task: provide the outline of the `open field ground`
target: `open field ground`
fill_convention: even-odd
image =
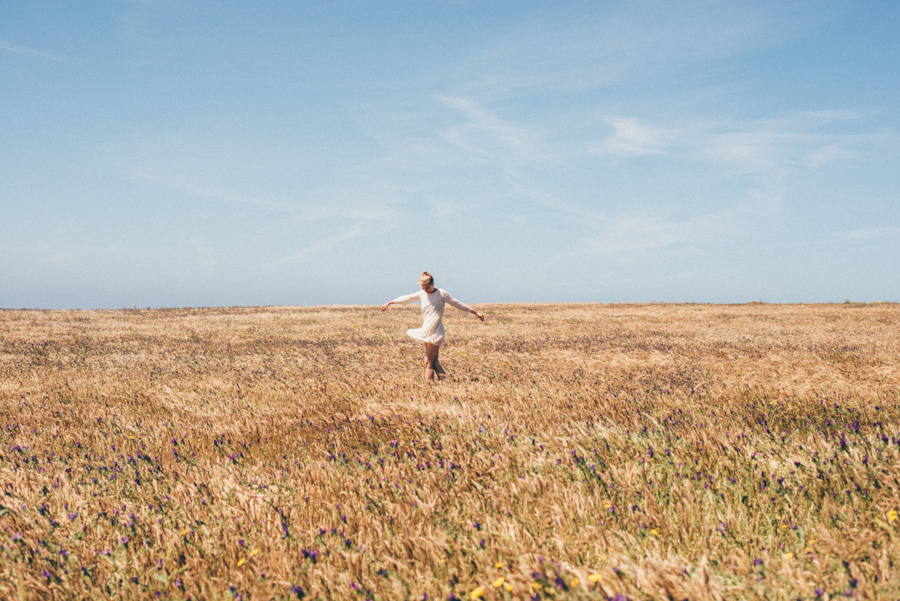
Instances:
[[[1,311],[0,321],[0,599],[473,599],[623,599],[759,599],[900,598],[900,306],[896,305],[482,305],[487,324],[447,308],[448,342],[440,356],[451,377],[433,386],[422,381],[422,351],[403,331],[421,324],[418,308],[343,307],[69,312]]]

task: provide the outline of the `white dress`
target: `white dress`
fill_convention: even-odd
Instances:
[[[445,332],[442,322],[445,304],[449,304],[463,311],[469,312],[473,311],[469,306],[454,298],[446,291],[435,287],[435,291],[430,294],[422,290],[412,294],[399,297],[391,302],[402,304],[412,303],[417,301],[421,302],[421,307],[423,318],[423,324],[421,328],[407,330],[408,335],[419,341],[440,346],[445,341]]]

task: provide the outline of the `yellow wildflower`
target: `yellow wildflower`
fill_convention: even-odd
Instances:
[[[570,587],[573,588],[578,586],[580,582],[581,581],[577,578],[574,578],[570,583]]]
[[[477,599],[483,596],[484,592],[484,586],[480,586],[470,592],[470,599]]]
[[[898,514],[897,510],[891,510],[887,512],[887,517],[889,522],[892,522],[898,519]]]
[[[531,585],[532,589],[536,592],[539,592],[543,589],[542,585],[536,582],[532,582]]]
[[[794,558],[794,553],[792,552],[788,552],[783,555],[784,560],[785,559],[790,559]]]
[[[248,557],[252,557],[256,555],[260,552],[260,549],[256,548],[257,549],[253,549],[249,554]]]
[[[500,569],[503,568],[503,564],[500,562],[496,562],[494,566],[496,569]]]
[[[240,567],[245,564],[247,560],[245,559],[247,558],[243,557],[237,562],[237,567]]]
[[[505,581],[505,577],[498,577],[492,584],[493,588],[497,588],[503,585]]]
[[[649,532],[650,532],[651,535],[658,537],[660,536],[658,530],[655,528],[651,528]]]
[[[593,573],[588,576],[588,580],[593,583],[595,583],[599,582],[602,578],[602,576],[598,573]]]
[[[513,590],[513,586],[509,583],[508,582],[503,585],[504,590],[512,592],[511,591]]]
[[[183,536],[185,536],[190,533],[190,529],[186,528],[179,533]]]

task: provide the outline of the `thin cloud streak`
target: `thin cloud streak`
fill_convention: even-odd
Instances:
[[[606,118],[607,122],[614,130],[611,136],[602,142],[588,145],[587,153],[592,156],[601,156],[612,155],[617,156],[661,154],[666,144],[673,135],[668,130],[650,125],[635,118],[620,116]]]
[[[885,227],[863,228],[845,231],[839,234],[840,238],[846,240],[873,240],[900,236],[900,227],[885,226]]]
[[[859,131],[855,133],[828,131],[834,125],[861,122],[866,114],[847,111],[822,111],[815,113],[802,113],[778,119],[744,121],[735,119],[729,121],[682,123],[658,125],[630,116],[619,115],[601,118],[614,129],[603,141],[587,143],[585,153],[598,158],[655,155],[677,156],[712,165],[728,165],[746,173],[770,172],[785,168],[815,169],[837,161],[859,160],[885,150],[900,148],[900,139],[891,133]]]
[[[454,146],[463,149],[488,162],[506,159],[525,162],[546,160],[549,156],[542,148],[541,142],[530,129],[505,122],[469,98],[440,96],[439,99],[447,106],[463,113],[467,118],[464,122],[453,126],[440,133],[440,138]]]
[[[666,219],[657,215],[628,215],[605,220],[598,225],[599,235],[582,239],[582,249],[568,254],[627,258],[649,251],[677,248],[690,254],[702,252],[702,248],[710,242],[723,239],[732,228],[727,225],[721,214],[712,214],[681,220]]]
[[[102,156],[109,157],[118,173],[135,182],[174,193],[177,198],[207,200],[211,206],[245,206],[279,213],[290,219],[308,221],[339,219],[370,221],[387,221],[398,217],[388,201],[392,191],[379,189],[383,183],[380,179],[374,182],[358,172],[359,168],[341,166],[329,177],[319,178],[323,183],[310,183],[305,186],[272,187],[270,178],[287,179],[282,171],[295,166],[288,150],[282,150],[265,163],[265,167],[251,169],[241,165],[241,156],[224,156],[220,147],[210,152],[190,134],[160,136],[151,134],[142,142],[101,148]],[[228,145],[237,146],[231,139]]]
[[[538,21],[524,23],[498,36],[459,66],[460,94],[491,98],[513,97],[525,94],[557,94],[599,89],[610,89],[667,75],[684,65],[720,65],[735,56],[768,46],[815,26],[824,17],[810,14],[801,7],[736,3],[672,2],[646,3],[641,2],[607,8],[601,3],[593,3],[590,10],[559,10],[556,24],[544,16]]]
[[[193,197],[215,202],[225,202],[231,204],[242,204],[262,208],[271,209],[282,212],[289,212],[293,209],[289,204],[269,201],[233,192],[227,189],[209,188],[188,181],[184,178],[176,176],[171,176],[167,178],[150,178],[145,181],[180,192]]]
[[[288,265],[300,263],[307,261],[316,255],[329,251],[343,243],[365,235],[366,231],[362,223],[356,223],[346,230],[330,237],[302,248],[295,252],[271,262],[263,267],[267,270],[276,270]]]
[[[37,50],[13,44],[0,40],[0,50],[5,52],[22,56],[37,58],[50,61],[61,62],[65,60],[63,58],[52,54]]]

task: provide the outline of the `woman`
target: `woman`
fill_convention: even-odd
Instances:
[[[444,341],[445,335],[442,319],[445,304],[449,304],[459,309],[473,314],[484,322],[485,316],[454,298],[444,290],[435,288],[433,277],[425,270],[420,279],[421,291],[392,300],[382,306],[380,311],[385,311],[391,304],[404,304],[420,301],[423,318],[423,324],[421,328],[406,330],[412,338],[424,343],[426,356],[425,367],[425,379],[432,382],[438,377],[442,379],[446,374],[439,362],[438,358],[440,346]]]

